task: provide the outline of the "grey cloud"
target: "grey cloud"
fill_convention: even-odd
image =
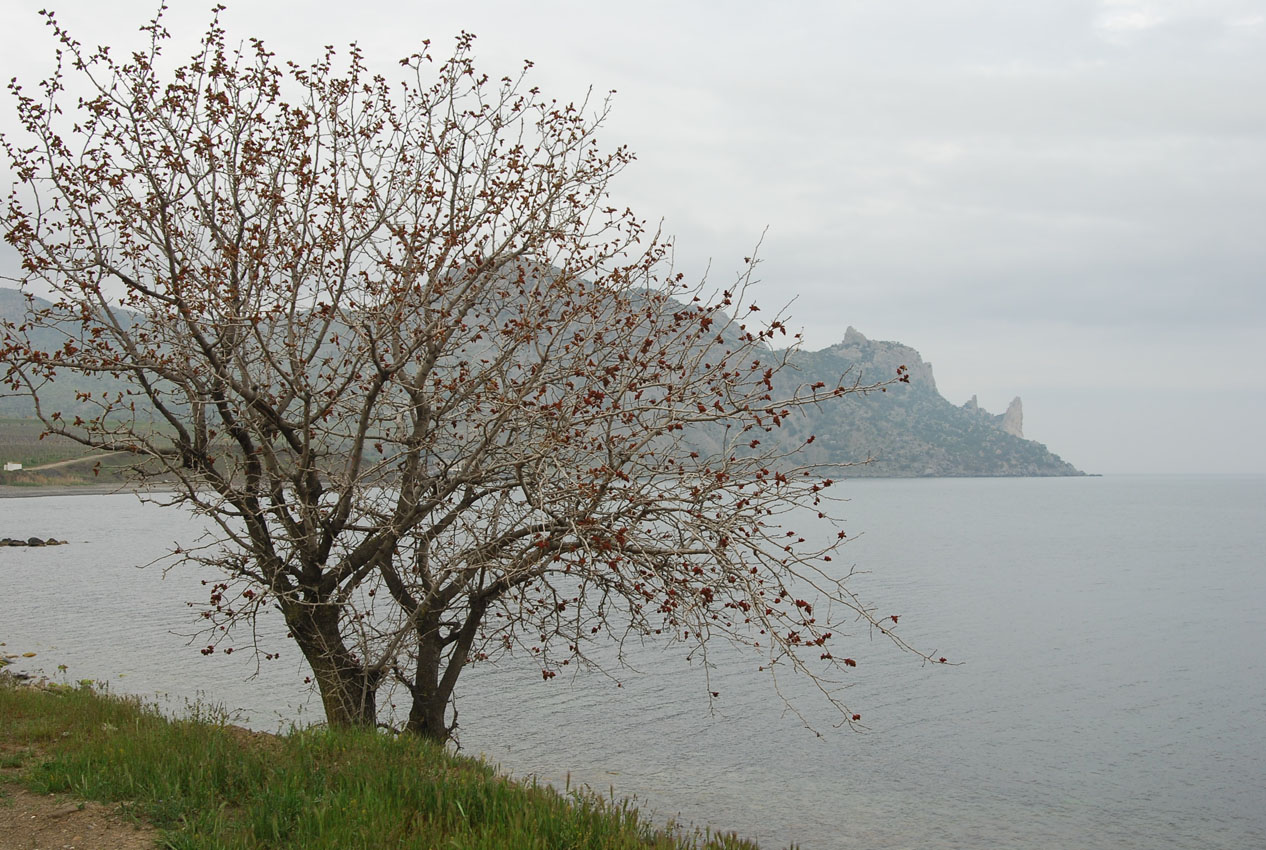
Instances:
[[[761,306],[798,298],[791,312],[815,348],[838,341],[847,325],[913,345],[935,362],[946,393],[1024,395],[1029,428],[1076,463],[1097,467],[1060,443],[1077,444],[1092,458],[1094,434],[1061,409],[1133,427],[1132,468],[1166,468],[1169,436],[1147,432],[1151,393],[1175,377],[1215,376],[1219,387],[1259,386],[1266,369],[1266,119],[1266,11],[1259,0],[1030,0],[893,0],[881,3],[814,2],[706,4],[649,0],[636,6],[543,0],[539,3],[480,2],[416,9],[378,0],[355,5],[316,3],[299,19],[287,3],[230,8],[226,18],[233,33],[261,34],[282,54],[313,55],[320,44],[357,38],[388,72],[393,60],[429,35],[439,56],[459,29],[477,31],[479,64],[495,74],[513,72],[527,56],[538,62],[532,79],[566,100],[619,88],[604,141],[631,146],[640,156],[612,196],[678,237],[680,269],[725,284],[766,228]],[[67,15],[91,24],[88,40],[125,38],[153,9],[141,0],[122,0],[104,17],[98,5],[66,0]],[[18,22],[7,29],[4,71],[27,71],[31,57],[52,58],[40,27]],[[1238,405],[1223,442],[1266,430],[1264,404]],[[170,13],[186,36],[199,32],[206,14],[183,7]],[[36,0],[22,0],[0,14],[0,26],[37,10]]]

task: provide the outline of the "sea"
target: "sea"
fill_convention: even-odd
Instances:
[[[843,727],[813,684],[793,675],[759,670],[760,659],[718,647],[705,665],[680,645],[625,646],[628,668],[561,675],[547,682],[529,660],[471,667],[458,687],[459,745],[515,776],[632,799],[658,823],[740,833],[767,848],[1059,848],[1236,849],[1266,848],[1266,476],[1159,475],[1037,479],[863,479],[842,482],[849,539],[837,566],[854,572],[849,587],[884,616],[897,613],[905,640],[950,664],[927,664],[865,628],[838,640],[857,661],[839,695],[862,718],[857,729]],[[68,546],[0,549],[0,648],[20,671],[73,683],[89,679],[116,693],[138,694],[173,712],[201,703],[253,728],[273,731],[322,720],[299,656],[276,621],[260,622],[260,641],[276,661],[245,651],[203,657],[198,610],[216,576],[161,564],[163,554],[197,536],[198,523],[174,509],[142,504],[131,494],[0,498],[0,536],[66,538]]]

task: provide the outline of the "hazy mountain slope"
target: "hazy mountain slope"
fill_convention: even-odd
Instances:
[[[68,416],[78,415],[91,416],[95,408],[77,399],[77,392],[123,391],[127,385],[122,381],[104,375],[91,378],[80,376],[50,384],[42,394],[43,404],[48,411],[59,411]],[[8,321],[19,325],[25,318],[27,303],[25,296],[17,290],[0,287],[0,322]],[[14,394],[7,386],[0,384],[0,417],[17,418],[33,416],[33,405],[29,397]],[[67,337],[54,330],[38,329],[32,335],[32,341],[39,349],[48,351],[58,349],[67,341]],[[48,306],[48,302],[37,298],[34,303],[38,307]]]
[[[855,394],[800,417],[792,417],[779,432],[786,439],[800,441],[812,433],[816,439],[806,450],[810,461],[838,463],[874,462],[850,469],[850,476],[1042,476],[1083,474],[1038,443],[1022,438],[1022,416],[1018,398],[1006,415],[993,415],[979,409],[973,401],[962,407],[951,404],[938,393],[930,365],[924,362],[916,350],[900,343],[869,340],[850,326],[841,343],[819,351],[798,353],[794,361],[797,371],[786,375],[786,381],[810,383],[821,380],[832,386],[846,372],[848,381],[870,383],[892,379],[901,365],[908,367],[911,380],[865,396]],[[91,381],[59,382],[46,392],[46,408],[74,415],[82,405],[75,400],[76,390],[123,389],[122,382],[105,377]],[[0,320],[22,321],[26,301],[16,290],[0,288]],[[25,417],[33,415],[30,400],[0,391],[0,417]],[[50,331],[38,343],[57,348],[65,341]]]

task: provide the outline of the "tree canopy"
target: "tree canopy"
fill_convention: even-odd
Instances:
[[[441,62],[424,49],[402,62],[397,83],[371,71],[355,45],[341,61],[332,47],[311,67],[280,61],[257,39],[232,49],[217,14],[191,59],[174,64],[163,54],[171,39],[160,16],[146,26],[147,44],[126,56],[84,47],[47,14],[58,43],[59,68],[35,93],[10,84],[25,135],[3,139],[17,181],[4,210],[5,239],[21,254],[23,291],[51,299],[2,331],[8,391],[30,395],[47,430],[93,447],[137,456],[136,475],[168,487],[147,497],[185,506],[212,521],[211,536],[174,554],[219,571],[206,613],[213,636],[203,651],[232,648],[231,625],[276,607],[311,668],[330,724],[388,723],[377,696],[384,686],[408,693],[407,729],[442,740],[454,731],[449,707],[461,669],[511,651],[537,657],[544,680],[566,663],[585,663],[594,640],[657,638],[704,649],[718,639],[754,648],[762,665],[788,665],[811,677],[853,722],[832,683],[856,662],[840,649],[842,632],[894,626],[854,598],[830,559],[845,535],[800,534],[793,522],[831,523],[830,471],[804,464],[776,432],[802,409],[875,388],[847,382],[799,384],[788,370],[785,318],[750,304],[751,258],[732,284],[715,292],[672,271],[669,244],[629,211],[610,205],[608,185],[634,158],[597,140],[609,103],[561,104],[542,95],[523,74],[493,80],[475,69],[470,34]],[[82,385],[73,413],[39,403],[51,381]]]

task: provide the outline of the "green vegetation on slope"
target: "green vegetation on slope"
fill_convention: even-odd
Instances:
[[[0,417],[0,486],[66,486],[90,483],[121,484],[125,479],[125,468],[136,460],[128,455],[104,456],[64,437],[48,436],[41,439],[45,427],[38,420]],[[4,463],[21,463],[22,470],[4,472]]]
[[[25,468],[82,457],[90,453],[89,449],[69,439],[53,436],[40,439],[45,427],[37,419],[8,418],[0,417],[0,461],[22,463]]]
[[[530,850],[534,848],[633,848],[755,850],[755,845],[732,836],[698,835],[687,837],[651,828],[629,803],[509,781],[482,762],[457,756],[423,740],[364,731],[307,730],[280,737],[256,735],[203,716],[171,721],[135,702],[101,695],[89,687],[16,687],[0,679],[0,749],[7,767],[21,766],[24,785],[42,793],[69,793],[82,798],[118,803],[164,831],[164,846],[181,850],[245,848],[330,848],[366,847]]]

